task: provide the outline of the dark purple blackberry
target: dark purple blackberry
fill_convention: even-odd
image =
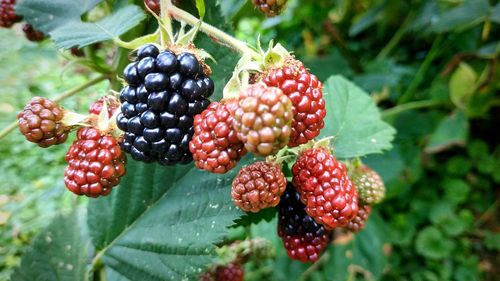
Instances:
[[[307,233],[314,233],[320,236],[327,232],[323,225],[319,224],[311,217],[306,213],[304,204],[300,200],[300,193],[297,192],[291,183],[288,183],[285,193],[281,197],[280,202],[278,206],[279,210],[279,226],[283,232],[289,235],[303,235]]]
[[[296,191],[292,184],[288,183],[285,192],[281,197],[278,207],[278,235],[282,238],[284,246],[289,257],[304,262],[312,262],[316,261],[327,246],[330,238],[330,233],[323,225],[319,224],[305,212],[305,206],[300,200],[300,193]]]
[[[204,74],[202,65],[193,54],[186,52],[177,55],[168,50],[160,51],[153,45],[145,45],[137,51],[137,59],[126,67],[124,71],[124,77],[128,85],[123,88],[120,93],[121,111],[117,117],[117,126],[125,132],[122,144],[123,150],[128,153],[136,160],[146,162],[158,162],[163,165],[172,165],[178,163],[186,164],[192,161],[192,156],[189,150],[189,143],[194,132],[193,125],[194,116],[202,112],[211,103],[208,99],[214,92],[214,83],[208,76]]]

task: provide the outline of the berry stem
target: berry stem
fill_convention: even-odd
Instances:
[[[235,50],[243,54],[249,54],[253,57],[260,58],[260,54],[248,46],[246,42],[241,41],[228,34],[217,28],[209,24],[202,22],[199,29],[213,39],[216,39],[215,42]],[[198,19],[189,13],[171,4],[170,0],[162,0],[170,3],[167,7],[169,13],[171,17],[177,20],[181,20],[192,26],[195,26],[199,24],[199,19]]]
[[[171,19],[169,12],[168,12],[170,8],[174,6],[171,1],[172,0],[161,0],[160,5],[160,17],[162,21],[163,22],[160,34],[161,34],[161,43],[162,47],[165,47],[171,43],[170,41],[173,40],[173,29]],[[162,30],[163,28],[166,30]]]
[[[108,76],[106,75],[101,75],[91,80],[86,83],[72,89],[58,96],[52,101],[57,102],[72,96],[82,91],[83,90],[92,86],[99,83],[104,80],[108,78]],[[11,132],[17,127],[17,120],[13,122],[8,126],[0,131],[0,139],[4,138],[6,136]]]

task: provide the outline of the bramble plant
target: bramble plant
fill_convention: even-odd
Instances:
[[[18,115],[17,127],[27,140],[42,149],[65,145],[66,140],[73,140],[65,156],[66,168],[59,179],[72,195],[85,197],[86,210],[80,207],[56,217],[38,237],[11,276],[13,280],[266,280],[274,276],[258,266],[284,252],[289,260],[305,264],[303,279],[321,280],[331,272],[313,273],[335,254],[336,269],[353,281],[359,273],[369,280],[380,277],[382,270],[356,269],[366,263],[360,253],[372,247],[383,248],[362,231],[369,223],[374,209],[384,205],[384,197],[389,193],[382,178],[365,159],[370,155],[391,151],[397,130],[387,121],[400,112],[436,104],[402,104],[380,113],[377,102],[389,98],[382,93],[372,96],[342,75],[321,73],[321,79],[283,43],[268,38],[269,45],[263,47],[260,36],[244,41],[238,38],[222,13],[218,1],[124,0],[0,0],[0,26],[9,28],[22,20],[27,40],[36,42],[50,40],[59,48],[70,51],[72,61],[92,72],[90,80],[52,100],[42,97],[32,98]],[[63,101],[105,80],[110,84],[88,107],[88,113],[79,113],[62,107]],[[276,19],[297,1],[249,0],[247,4],[266,17]],[[439,259],[441,252],[425,249],[442,232],[436,228],[428,228],[416,237],[416,252]],[[437,136],[429,144],[429,151],[439,150],[450,142]],[[454,96],[454,103],[464,106],[471,98],[465,93]],[[411,86],[399,100],[404,103],[413,96],[416,86]],[[357,62],[344,50],[353,69],[358,69]]]

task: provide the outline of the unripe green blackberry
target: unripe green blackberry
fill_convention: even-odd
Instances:
[[[362,165],[355,168],[352,172],[351,178],[355,186],[357,191],[360,204],[373,205],[381,202],[385,195],[385,187],[384,183],[379,174],[365,165]]]

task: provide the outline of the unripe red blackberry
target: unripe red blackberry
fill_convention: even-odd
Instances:
[[[194,117],[208,107],[210,103],[208,97],[212,95],[214,90],[214,83],[209,77],[210,71],[207,65],[196,57],[192,49],[160,51],[156,46],[149,44],[140,48],[137,52],[137,59],[126,67],[124,71],[124,78],[128,84],[120,92],[121,110],[116,119],[118,128],[125,132],[122,144],[123,150],[128,153],[137,161],[150,162],[158,162],[163,165],[186,164],[192,162],[192,155],[188,148],[194,132],[193,121]]]
[[[34,97],[17,116],[19,129],[28,141],[36,143],[41,147],[47,147],[65,142],[67,138],[70,127],[66,125],[63,121],[65,114],[64,109],[57,104],[57,103],[45,98],[39,97]]]
[[[244,270],[241,266],[241,265],[235,263],[231,263],[225,266],[218,266],[215,273],[215,280],[218,281],[243,281],[244,279]]]
[[[280,197],[286,189],[286,178],[281,169],[281,165],[271,162],[256,162],[243,168],[242,168],[233,181],[231,193],[234,203],[244,211],[251,212],[257,212],[263,209],[276,206],[280,202]]]
[[[65,159],[68,164],[65,171],[64,181],[67,188],[74,193],[78,195],[85,195],[91,197],[95,197],[108,195],[114,186],[118,185],[122,176],[125,175],[125,169],[126,159],[116,139],[111,136],[106,135],[102,135],[98,129],[91,127],[82,127],[77,134],[77,138],[70,148],[65,157]]]
[[[144,5],[156,14],[159,15],[160,13],[160,0],[144,0]]]
[[[289,183],[284,194],[282,195],[278,210],[278,235],[282,238],[284,246],[290,258],[304,262],[313,262],[317,260],[321,254],[326,248],[330,239],[330,232],[322,225],[318,223],[310,216],[306,213],[304,204],[300,200],[300,195],[290,183]]]
[[[355,218],[351,220],[345,228],[352,232],[358,232],[364,228],[367,221],[371,212],[371,207],[368,205],[360,205],[359,208],[358,212]]]
[[[355,167],[351,174],[351,177],[354,184],[358,193],[359,200],[361,204],[373,205],[381,202],[385,195],[385,187],[384,183],[379,174],[365,165],[358,166],[360,167]]]
[[[313,139],[320,134],[320,130],[324,127],[324,117],[326,116],[325,103],[322,90],[322,83],[318,80],[316,76],[310,73],[301,62],[291,57],[287,57],[284,61],[283,65],[278,67],[272,68],[263,73],[261,77],[262,81],[270,87],[276,87],[281,89],[284,94],[288,96],[292,103],[293,118],[291,135],[288,145],[293,147],[304,144]]]
[[[116,111],[120,109],[120,105],[121,105],[120,101],[115,97],[111,95],[107,95],[100,98],[89,106],[89,112],[91,115],[98,116],[101,112],[103,108],[105,102],[107,107],[108,117],[111,118],[116,112]]]
[[[23,27],[23,31],[25,34],[26,38],[30,41],[35,42],[39,42],[45,39],[45,34],[41,32],[36,30],[31,24],[25,24]]]
[[[248,86],[241,94],[239,101],[239,106],[235,112],[233,125],[238,134],[238,138],[244,143],[246,150],[260,156],[267,156],[275,153],[288,144],[291,132],[292,112],[292,105],[290,100],[279,88],[273,87],[268,87],[264,84],[259,83]]]
[[[0,27],[8,28],[12,26],[13,24],[22,20],[22,17],[17,15],[15,11],[16,0],[0,0]]]
[[[301,199],[306,205],[306,212],[318,222],[324,225],[329,229],[337,227],[345,227],[356,215],[358,211],[358,196],[354,186],[347,175],[345,165],[337,160],[327,149],[319,147],[305,150],[300,154],[292,168],[293,182],[301,194]]]
[[[237,100],[224,100],[219,103],[214,101],[202,113],[195,116],[194,121],[194,134],[189,146],[191,152],[196,166],[200,169],[215,173],[223,174],[235,167],[240,159],[246,152],[244,145],[238,138],[237,134],[232,125],[233,121],[232,113],[237,107]]]
[[[256,7],[263,13],[269,17],[272,17],[281,14],[283,10],[284,10],[288,0],[252,0],[253,3],[255,7]]]

